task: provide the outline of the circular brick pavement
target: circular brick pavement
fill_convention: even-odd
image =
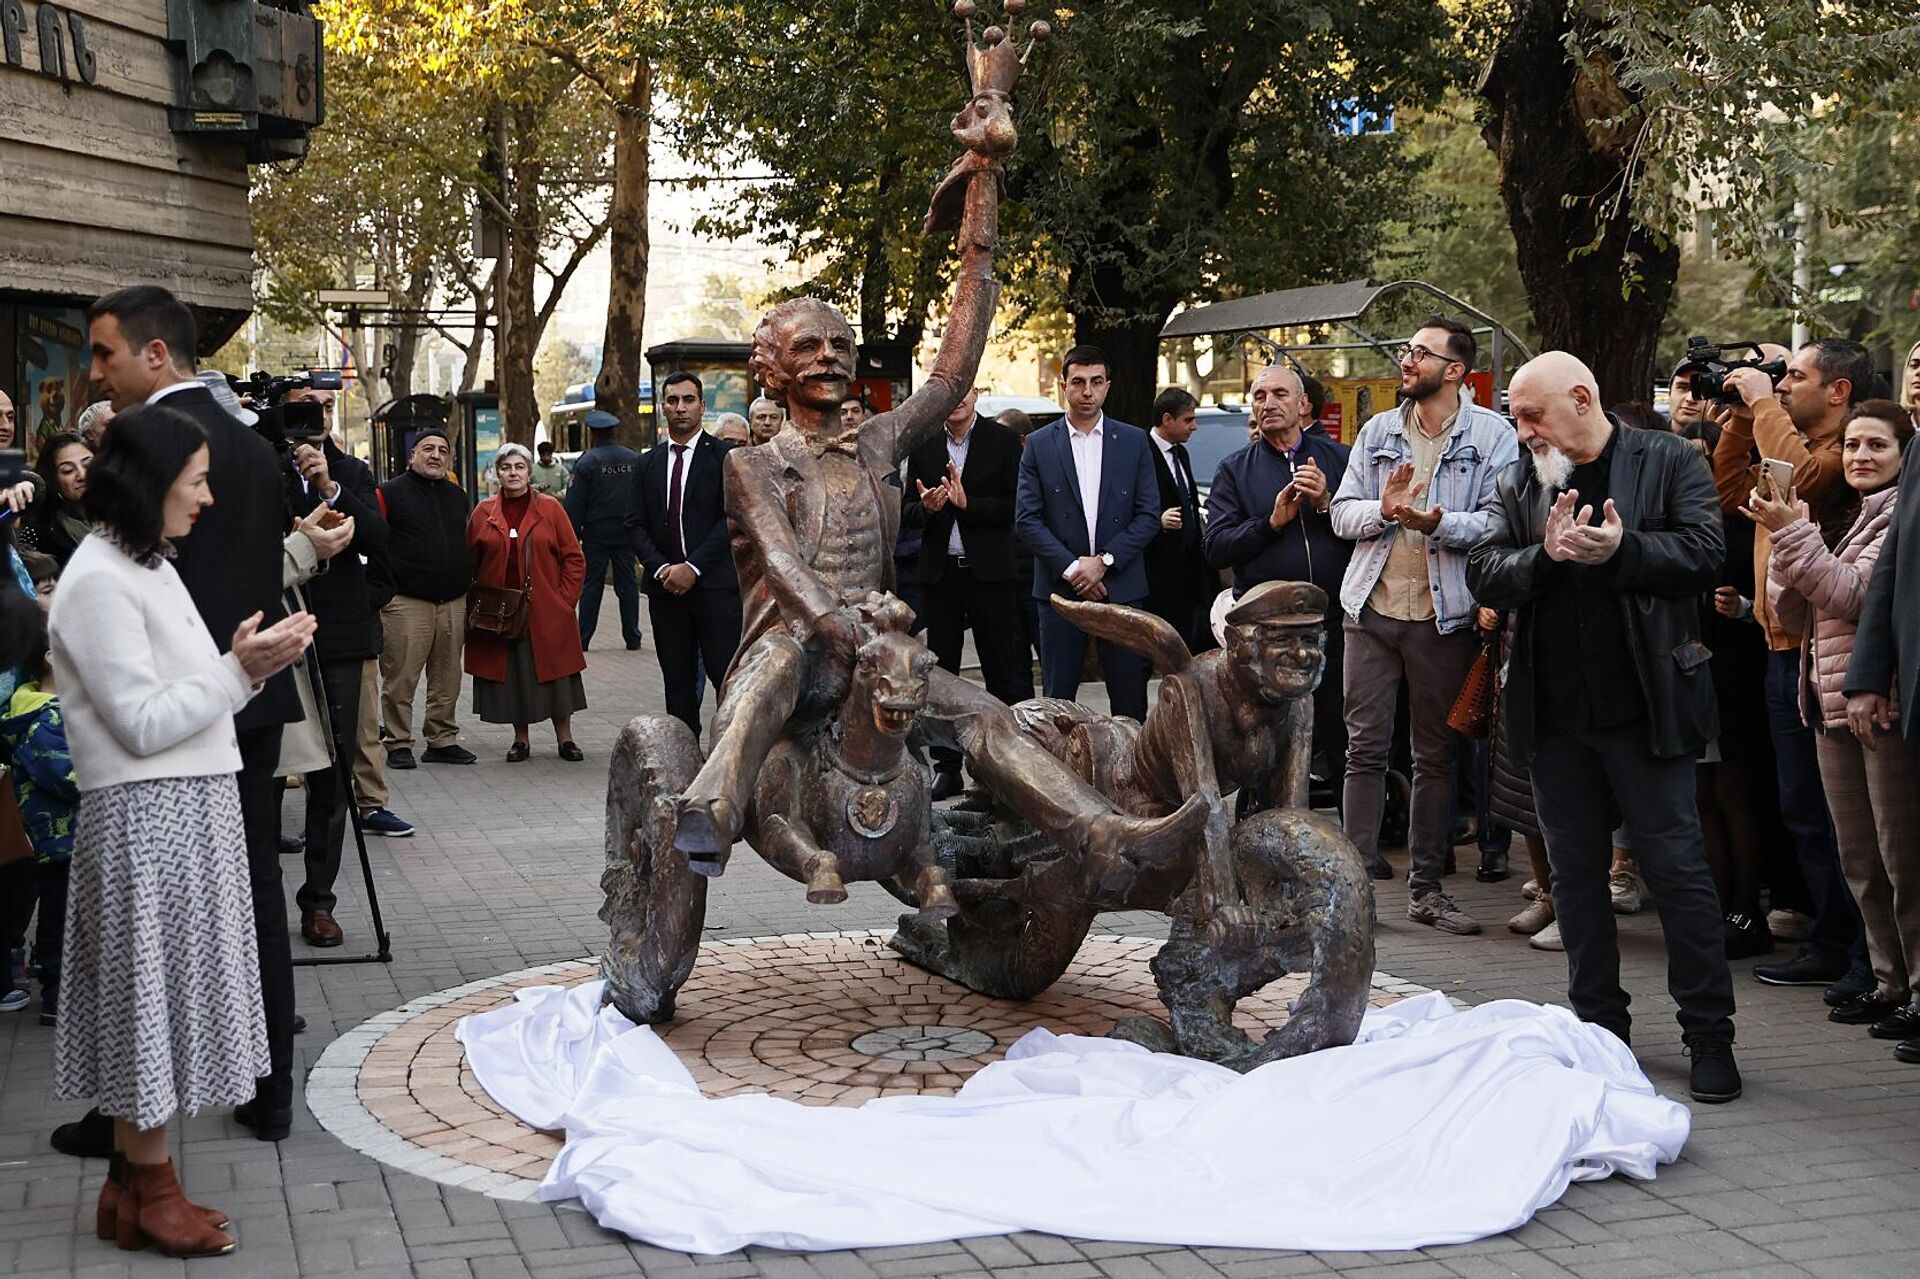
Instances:
[[[952,1093],[1031,1028],[1104,1036],[1123,1017],[1163,1014],[1147,964],[1161,941],[1091,936],[1066,974],[1041,996],[1022,1002],[993,999],[912,966],[884,947],[889,930],[734,939],[706,943],[678,1000],[676,1020],[657,1030],[710,1098],[762,1092],[812,1105],[858,1105],[876,1096]],[[307,1102],[318,1120],[348,1145],[407,1171],[503,1197],[529,1199],[562,1144],[560,1136],[531,1129],[496,1106],[467,1067],[453,1029],[462,1017],[500,1006],[524,988],[585,982],[598,976],[597,960],[580,960],[504,975],[428,996],[370,1020],[330,1044],[307,1082]],[[1297,976],[1277,982],[1239,1004],[1239,1023],[1257,1036],[1284,1021],[1306,978]],[[1378,1006],[1423,989],[1377,973],[1371,1002]]]

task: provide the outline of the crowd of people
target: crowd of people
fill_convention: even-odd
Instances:
[[[1504,416],[1468,390],[1479,352],[1467,324],[1435,316],[1399,351],[1400,403],[1362,423],[1350,448],[1320,425],[1326,390],[1300,366],[1276,362],[1251,380],[1249,440],[1203,478],[1188,453],[1199,403],[1184,389],[1162,391],[1144,429],[1106,416],[1111,362],[1088,345],[1062,357],[1063,417],[1038,428],[1017,410],[986,418],[970,389],[867,502],[818,512],[820,572],[873,541],[942,669],[957,677],[970,634],[987,693],[1009,705],[1042,694],[1072,700],[1094,668],[1116,716],[1146,717],[1152,672],[1139,654],[1084,634],[1054,604],[1066,597],[1145,609],[1196,652],[1215,646],[1218,615],[1264,582],[1310,582],[1325,594],[1325,675],[1314,699],[1314,774],[1377,881],[1398,878],[1381,851],[1400,739],[1408,744],[1406,919],[1457,936],[1482,930],[1445,889],[1459,843],[1478,840],[1480,880],[1502,881],[1517,836],[1530,868],[1510,929],[1566,956],[1575,1013],[1632,1042],[1614,918],[1650,900],[1659,915],[1696,1100],[1737,1098],[1731,959],[1766,956],[1783,933],[1805,948],[1752,970],[1759,982],[1822,988],[1832,1021],[1860,1027],[1920,1063],[1920,761],[1897,692],[1920,681],[1920,495],[1910,476],[1920,345],[1907,356],[1898,404],[1859,343],[1827,338],[1778,354],[1785,374],[1738,368],[1708,397],[1677,372],[1664,416],[1641,403],[1603,407],[1593,372],[1567,353],[1543,354],[1514,373]],[[707,426],[705,387],[686,371],[660,383],[661,441],[642,453],[615,442],[616,417],[590,414],[595,443],[568,470],[548,444],[500,448],[479,501],[456,482],[453,439],[431,426],[407,440],[406,469],[382,484],[332,434],[335,391],[296,381],[283,401],[313,403],[324,430],[275,437],[221,375],[196,370],[193,315],[165,290],[136,286],[99,300],[88,316],[97,404],[18,476],[2,477],[0,756],[12,783],[0,789],[0,1012],[29,1005],[29,967],[56,1040],[56,1093],[96,1107],[54,1134],[58,1149],[111,1160],[96,1224],[101,1237],[189,1256],[232,1250],[227,1214],[186,1201],[167,1157],[167,1124],[176,1112],[226,1105],[264,1141],[288,1132],[295,1013],[282,855],[303,853],[298,935],[312,948],[343,944],[334,891],[346,834],[412,835],[390,808],[385,770],[478,763],[459,737],[462,674],[480,720],[514,728],[505,763],[529,759],[534,724],[550,724],[559,759],[583,761],[572,726],[609,577],[626,649],[640,649],[642,594],[669,713],[700,740],[705,700],[743,659],[766,675],[794,645],[784,630],[743,616],[727,490],[863,456],[869,404],[811,405],[805,433],[769,398]],[[930,751],[936,798],[955,796],[992,753],[941,741]],[[304,790],[303,829],[285,839],[280,818],[289,778]],[[1494,707],[1485,733],[1460,719],[1470,698]],[[719,831],[739,815],[718,798],[699,811]]]

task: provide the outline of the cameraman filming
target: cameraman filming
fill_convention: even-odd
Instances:
[[[281,396],[281,405],[313,404],[319,407],[320,434],[289,437],[286,454],[291,509],[308,510],[322,502],[339,515],[352,519],[353,534],[346,553],[332,558],[327,571],[312,578],[305,588],[309,607],[318,624],[312,647],[324,688],[335,766],[305,774],[305,881],[295,897],[301,913],[300,935],[309,946],[326,948],[341,945],[345,935],[332,914],[337,902],[333,888],[338,875],[352,796],[342,781],[337,761],[352,760],[357,741],[364,674],[379,648],[378,620],[367,578],[367,560],[385,554],[390,530],[377,502],[371,468],[339,447],[333,435],[337,389],[303,378]]]
[[[1737,395],[1713,456],[1714,477],[1726,518],[1754,518],[1750,504],[1753,495],[1806,503],[1810,519],[1832,538],[1844,532],[1856,499],[1844,481],[1843,432],[1855,404],[1871,396],[1875,371],[1870,353],[1859,342],[1829,337],[1806,343],[1793,353],[1778,384],[1759,367],[1735,367],[1724,373],[1725,401]],[[1782,625],[1768,607],[1766,579],[1772,541],[1764,528],[1756,530],[1754,612],[1769,647],[1765,695],[1776,760],[1780,810],[1816,913],[1809,946],[1789,962],[1756,965],[1755,978],[1769,985],[1825,986],[1828,1005],[1837,1006],[1873,993],[1875,982],[1867,962],[1861,916],[1843,875],[1811,729],[1802,720],[1799,704],[1799,635]],[[1764,473],[1766,461],[1792,464],[1792,488],[1783,494]],[[1753,470],[1756,451],[1763,473]]]

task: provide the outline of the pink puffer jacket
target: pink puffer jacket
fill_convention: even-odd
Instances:
[[[1868,583],[1893,515],[1897,485],[1864,497],[1858,517],[1832,551],[1825,546],[1817,526],[1803,519],[1772,535],[1772,554],[1767,576],[1768,599],[1779,622],[1801,636],[1800,699],[1803,720],[1812,727],[1843,728],[1846,723],[1844,683]]]

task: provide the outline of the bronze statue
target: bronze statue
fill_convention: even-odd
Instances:
[[[1016,143],[1009,96],[1024,61],[996,26],[976,46],[969,20],[967,50],[974,95],[950,127],[964,152],[934,192],[928,229],[957,229],[962,259],[947,331],[929,380],[896,409],[844,429],[837,414],[853,372],[854,334],[835,309],[809,298],[773,307],[756,330],[751,367],[770,394],[786,400],[789,422],[769,443],[727,455],[724,490],[746,613],[742,644],[726,677],[708,754],[678,720],[641,715],[622,734],[609,772],[606,894],[608,998],[636,1022],[667,1020],[699,942],[707,878],[719,875],[740,836],[821,904],[844,900],[847,879],[877,879],[916,911],[901,918],[895,950],[982,992],[1022,999],[1046,988],[1067,966],[1099,910],[1149,908],[1173,915],[1173,937],[1153,964],[1172,1023],[1130,1023],[1120,1034],[1239,1067],[1352,1039],[1371,972],[1371,883],[1338,828],[1304,811],[1312,692],[1321,675],[1325,596],[1307,584],[1271,584],[1250,591],[1229,617],[1226,650],[1195,659],[1167,626],[1137,609],[1055,600],[1082,629],[1145,652],[1160,667],[1160,697],[1144,725],[1044,699],[1009,709],[971,683],[938,668],[904,631],[911,612],[889,595],[900,502],[886,479],[971,387],[999,291],[991,275],[1004,158]],[[1314,983],[1287,1026],[1257,1046],[1231,1024],[1233,1001],[1282,973],[1305,965]],[[934,810],[911,741],[960,748],[979,788],[970,810]],[[1238,791],[1243,818],[1236,826],[1226,798]]]
[[[747,840],[771,865],[805,885],[808,902],[836,905],[846,900],[845,880],[912,880],[922,916],[940,920],[958,913],[946,875],[930,843],[930,800],[927,774],[907,751],[906,736],[926,703],[933,653],[909,634],[914,613],[903,601],[875,593],[859,609],[875,633],[857,652],[852,685],[837,720],[776,744],[756,784]]]
[[[891,591],[900,502],[885,478],[934,431],[971,387],[999,295],[992,276],[1002,157],[1015,143],[1009,95],[1022,60],[1002,38],[981,49],[968,46],[974,97],[952,123],[952,134],[968,149],[937,190],[928,225],[941,228],[957,206],[961,265],[946,333],[928,381],[897,408],[849,429],[841,426],[838,413],[854,371],[853,330],[836,310],[810,297],[782,303],[767,313],[755,333],[750,366],[769,393],[786,401],[790,419],[779,435],[759,448],[728,453],[724,491],[744,610],[742,640],[719,703],[712,750],[680,800],[675,839],[697,874],[718,875],[745,824],[754,779],[783,733],[838,711],[863,634],[852,607],[873,591]],[[1021,735],[1006,708],[967,680],[937,669],[929,674],[928,731],[965,752],[975,777],[1040,828],[1096,866],[1120,866],[1125,848],[1176,848],[1198,829],[1202,814],[1196,805],[1151,822],[1129,817]]]

